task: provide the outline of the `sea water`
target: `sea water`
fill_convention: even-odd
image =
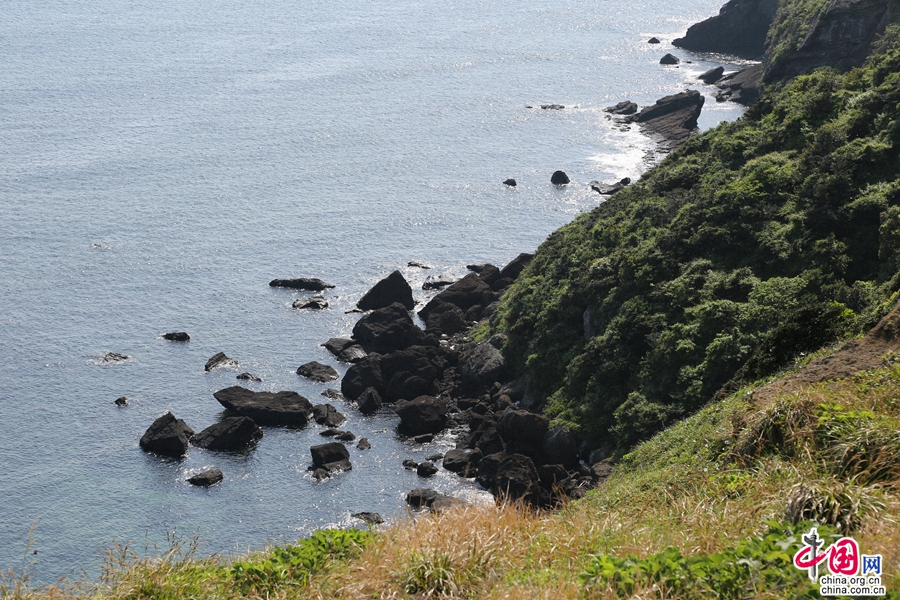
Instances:
[[[465,264],[488,261],[501,266],[521,252],[532,252],[550,232],[603,201],[587,184],[636,177],[659,157],[655,144],[634,127],[620,125],[601,109],[627,98],[644,105],[689,87],[707,94],[701,128],[739,117],[739,106],[717,103],[696,75],[716,65],[735,66],[727,57],[692,55],[669,44],[692,23],[717,12],[721,0],[674,1],[537,0],[533,2],[297,0],[5,0],[0,11],[0,525],[0,569],[12,568],[42,582],[98,572],[103,551],[113,542],[130,542],[136,551],[165,547],[167,535],[198,536],[201,552],[242,552],[296,539],[319,527],[360,524],[350,513],[366,510],[404,519],[404,494],[424,485],[479,503],[491,500],[475,483],[444,471],[425,481],[400,465],[453,447],[449,433],[417,446],[396,436],[397,417],[388,409],[366,419],[345,402],[331,401],[350,418],[343,427],[371,440],[372,451],[351,450],[352,471],[318,482],[309,477],[309,446],[327,441],[316,424],[301,430],[269,428],[254,450],[237,456],[191,448],[182,461],[142,453],[137,440],[156,417],[169,410],[199,431],[221,418],[222,408],[211,395],[246,370],[262,378],[253,390],[295,390],[319,404],[324,387],[295,375],[296,366],[315,359],[346,371],[319,343],[349,333],[359,315],[345,313],[373,283],[397,268],[409,279],[420,304],[430,297],[420,286],[430,274],[465,275]],[[307,294],[267,286],[275,278],[319,277],[335,285],[322,312],[293,310],[292,301]],[[210,489],[193,488],[184,479],[211,466],[223,469],[225,480]],[[241,367],[204,373],[205,361],[222,350]],[[692,62],[665,68],[657,62],[669,50]],[[192,337],[187,344],[164,341],[161,333],[184,330]],[[573,183],[554,188],[549,175],[561,168]],[[130,356],[122,364],[103,364],[107,351]],[[405,266],[413,259],[433,267],[428,271]],[[112,404],[121,395],[131,399],[124,409]],[[541,110],[548,103],[564,104],[563,110]]]

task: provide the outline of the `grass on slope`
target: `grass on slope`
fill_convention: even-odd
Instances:
[[[757,403],[754,388],[744,388],[641,444],[623,458],[604,485],[557,513],[533,513],[514,506],[457,508],[442,514],[403,520],[378,533],[321,532],[289,549],[277,549],[237,559],[199,558],[174,552],[156,559],[141,559],[118,551],[101,581],[29,592],[20,588],[13,596],[31,597],[158,598],[658,598],[816,598],[806,575],[789,565],[801,534],[816,520],[824,536],[853,535],[865,554],[884,554],[884,584],[895,599],[900,591],[900,499],[900,365],[895,363],[844,381],[813,385]]]

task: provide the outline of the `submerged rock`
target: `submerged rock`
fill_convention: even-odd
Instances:
[[[209,372],[210,371],[219,368],[236,366],[240,363],[228,357],[220,351],[208,360],[205,366],[205,371]]]
[[[422,289],[425,290],[438,289],[449,286],[456,282],[456,279],[446,273],[435,276],[429,276],[423,284]]]
[[[305,309],[322,310],[328,308],[329,304],[325,298],[321,296],[314,296],[310,297],[297,299],[291,304],[294,309]]]
[[[502,183],[510,187],[516,187],[517,183],[515,179],[513,178],[509,178]]]
[[[326,289],[334,288],[335,286],[327,283],[320,279],[316,278],[297,278],[295,279],[274,279],[269,284],[270,287],[280,287],[310,291],[323,291]]]
[[[351,517],[360,519],[370,525],[375,524],[380,524],[384,523],[384,520],[380,514],[373,512],[369,512],[365,511],[363,512],[355,513],[351,515]]]
[[[119,407],[124,407],[128,405],[128,398],[124,396],[118,398],[114,401],[115,405]]]
[[[181,342],[186,342],[190,340],[190,336],[185,332],[172,332],[163,334],[163,338],[170,341]]]
[[[223,472],[218,467],[210,470],[202,472],[187,479],[190,484],[203,487],[208,487],[217,483],[223,480],[224,476]]]
[[[245,380],[257,382],[261,382],[262,379],[247,372],[243,372],[235,377],[239,380]]]
[[[101,362],[103,364],[113,364],[120,363],[126,361],[130,358],[129,356],[112,352],[108,352],[103,358]]]

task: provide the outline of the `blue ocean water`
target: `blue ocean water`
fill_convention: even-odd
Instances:
[[[294,539],[318,527],[352,525],[351,512],[370,510],[401,518],[405,492],[422,484],[475,501],[491,501],[473,483],[444,472],[425,482],[400,464],[453,446],[447,434],[422,448],[397,439],[390,410],[364,420],[352,407],[332,402],[351,418],[345,427],[372,440],[373,450],[352,452],[353,471],[319,483],[308,477],[309,446],[322,442],[319,425],[298,431],[268,428],[256,449],[242,457],[193,449],[179,462],[143,454],[137,440],[154,419],[169,409],[199,431],[222,416],[212,392],[236,383],[235,373],[246,370],[264,378],[254,390],[296,390],[317,404],[325,387],[295,375],[296,366],[315,359],[345,371],[319,344],[332,336],[348,336],[357,316],[344,314],[373,283],[398,267],[413,284],[419,302],[429,299],[420,286],[428,274],[464,274],[466,263],[489,261],[501,266],[521,252],[532,252],[549,233],[602,200],[586,183],[636,177],[660,155],[639,130],[615,124],[601,109],[626,98],[644,105],[691,86],[709,95],[700,123],[703,129],[740,115],[738,106],[716,103],[696,75],[729,59],[674,51],[669,43],[692,23],[717,12],[721,0],[684,2],[551,0],[522,3],[467,0],[432,2],[137,0],[5,0],[0,15],[0,488],[0,569],[27,567],[37,582],[95,572],[109,543],[131,541],[135,549],[165,544],[167,532],[199,536],[202,552],[239,552]],[[319,277],[338,286],[326,294],[332,307],[323,312],[293,311],[291,301],[303,294],[267,287],[271,278]],[[213,465],[225,471],[226,481],[210,489],[193,489],[184,478]],[[205,360],[220,350],[242,363],[240,369],[203,373]],[[673,68],[657,64],[668,50],[693,63]],[[192,336],[188,344],[167,343],[160,334],[183,329]],[[548,179],[556,169],[566,170],[574,183],[556,189]],[[124,364],[101,364],[107,351],[131,356]],[[433,266],[429,272],[404,266],[412,259]],[[120,395],[132,398],[124,410],[112,405]],[[565,110],[540,110],[545,103],[565,104]],[[24,555],[31,525],[34,554]],[[516,189],[501,184],[508,176],[519,180]]]

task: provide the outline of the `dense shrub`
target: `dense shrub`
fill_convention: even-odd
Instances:
[[[638,182],[549,236],[505,299],[498,327],[510,335],[504,351],[521,374],[529,374],[535,391],[548,397],[546,411],[558,420],[599,438],[613,432],[620,447],[630,446],[706,402],[726,385],[771,374],[805,353],[874,325],[900,284],[900,38],[892,26],[879,52],[866,66],[842,75],[828,68],[798,78],[759,103],[741,119],[691,139]]]

